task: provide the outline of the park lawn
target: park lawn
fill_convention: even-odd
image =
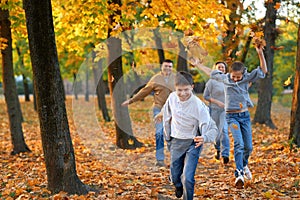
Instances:
[[[69,124],[75,152],[78,177],[86,184],[99,190],[99,193],[90,193],[84,196],[73,195],[69,196],[63,192],[52,196],[47,189],[47,180],[39,130],[39,126],[37,114],[33,109],[32,102],[25,102],[21,98],[21,104],[24,117],[23,129],[25,140],[32,152],[14,156],[10,156],[11,147],[10,134],[4,100],[0,98],[0,138],[1,142],[0,149],[1,172],[0,177],[0,199],[139,199],[176,199],[173,188],[168,181],[167,177],[169,173],[169,168],[159,168],[155,166],[155,150],[154,131],[151,108],[152,102],[151,95],[143,101],[132,104],[129,108],[133,131],[138,140],[144,143],[144,147],[134,150],[123,150],[115,147],[114,122],[103,122],[100,110],[95,112],[100,126],[96,129],[88,125],[79,128],[81,124],[75,123],[72,105],[74,101],[69,96],[66,102],[69,120]],[[234,188],[234,182],[233,141],[231,135],[231,152],[229,164],[225,166],[219,161],[214,159],[215,150],[211,144],[206,144],[199,161],[195,178],[196,182],[195,189],[195,199],[300,199],[300,151],[290,144],[288,140],[290,115],[290,109],[282,106],[278,103],[273,103],[272,112],[272,119],[278,129],[273,130],[263,125],[253,124],[253,140],[254,150],[250,159],[249,167],[253,175],[252,181],[246,181],[245,189],[239,190]],[[90,105],[81,98],[78,105],[83,109]],[[168,167],[169,155],[166,150],[166,158]],[[250,110],[253,118],[255,108]],[[107,105],[110,106],[110,100],[107,96]],[[86,114],[80,117],[85,118]]]

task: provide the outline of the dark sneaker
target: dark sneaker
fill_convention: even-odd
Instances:
[[[244,185],[244,179],[242,175],[241,175],[237,177],[235,181],[235,185],[237,189],[243,189]]]
[[[218,161],[219,159],[220,161],[220,151],[217,151],[217,155],[216,153],[215,157]]]
[[[238,170],[238,174],[235,181],[235,185],[237,189],[243,189],[244,185],[244,178],[242,173],[241,173],[243,170],[239,171]]]
[[[175,195],[177,198],[181,198],[183,194],[183,187],[176,187],[175,194]]]
[[[227,157],[223,157],[223,162],[224,164],[228,164],[229,160],[229,158]]]
[[[156,166],[160,167],[164,167],[165,165],[164,161],[162,160],[158,160],[156,164]]]

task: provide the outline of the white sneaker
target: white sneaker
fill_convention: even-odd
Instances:
[[[235,185],[237,189],[243,189],[244,185],[244,178],[240,171],[238,172],[238,176],[235,181]]]
[[[243,170],[244,170],[244,175],[246,179],[251,180],[252,179],[252,175],[248,167],[249,166],[245,166]]]

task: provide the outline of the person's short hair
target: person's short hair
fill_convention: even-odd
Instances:
[[[180,85],[182,86],[185,85],[183,86],[188,85],[192,85],[194,84],[192,75],[189,73],[184,71],[181,71],[177,72],[177,73],[175,77],[175,86]]]
[[[172,63],[173,65],[173,61],[169,59],[166,59],[162,62]]]
[[[246,69],[245,65],[241,62],[239,61],[234,62],[231,66],[230,71],[230,72],[235,71],[242,71],[244,74],[245,69]]]

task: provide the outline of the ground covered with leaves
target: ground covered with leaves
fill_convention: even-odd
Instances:
[[[98,193],[92,192],[84,196],[68,195],[63,192],[56,194],[51,194],[47,189],[47,180],[40,135],[38,117],[33,108],[33,103],[21,101],[22,110],[24,118],[23,128],[25,140],[32,152],[13,156],[9,155],[12,148],[5,102],[0,98],[0,155],[1,170],[0,177],[0,199],[140,199],[176,199],[173,186],[168,182],[169,168],[169,155],[166,150],[166,167],[155,167],[155,149],[154,128],[152,120],[151,103],[151,97],[148,97],[143,101],[130,105],[129,109],[132,122],[133,133],[145,146],[135,150],[123,150],[115,147],[115,130],[113,122],[104,122],[100,112],[96,108],[93,113],[89,113],[93,101],[87,102],[80,99],[75,101],[70,97],[66,100],[71,134],[75,151],[77,172],[81,180],[88,185],[100,191]],[[272,105],[272,119],[276,126],[276,131],[263,125],[253,124],[253,140],[254,150],[250,158],[249,166],[254,178],[250,181],[246,181],[244,189],[234,189],[234,180],[233,141],[231,136],[231,152],[229,164],[225,165],[214,158],[215,151],[212,145],[206,144],[199,161],[195,178],[196,182],[195,189],[195,199],[300,199],[300,150],[291,145],[288,140],[290,115],[290,110],[279,105]],[[110,105],[109,97],[107,97],[108,106]],[[252,117],[255,110],[251,110]]]

